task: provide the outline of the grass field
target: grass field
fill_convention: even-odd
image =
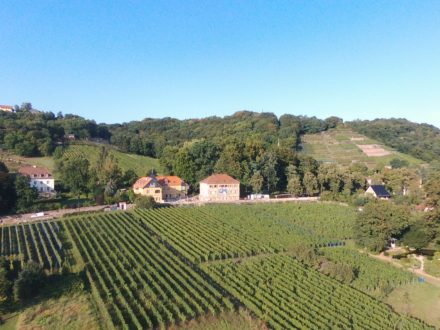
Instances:
[[[136,172],[136,174],[140,176],[144,176],[151,172],[152,169],[154,169],[160,174],[162,170],[158,160],[153,158],[139,155],[124,153],[110,147],[108,152],[113,155],[118,160],[120,168],[124,171],[130,169]],[[96,160],[100,150],[101,146],[97,145],[74,144],[68,147],[64,154],[68,157],[77,157],[81,155],[87,158],[92,163]]]
[[[357,133],[348,128],[338,128],[317,134],[307,134],[302,137],[302,141],[303,153],[323,162],[337,163],[343,165],[349,165],[355,162],[365,163],[369,168],[373,168],[377,166],[387,166],[392,159],[396,158],[407,161],[412,166],[422,165],[422,161],[408,155],[400,153],[390,148],[380,144],[380,143],[365,136]],[[391,153],[387,156],[369,157],[361,150],[360,145],[377,145]]]
[[[49,169],[52,173],[54,169],[54,161],[52,157],[24,157],[15,155],[5,151],[0,151],[0,161],[4,162],[8,168],[10,172],[14,172],[18,170],[21,166],[32,166],[34,165],[40,167],[45,167]]]
[[[440,329],[440,288],[439,288],[427,283],[421,284],[409,284],[396,289],[389,295],[385,302],[393,307],[393,309],[402,314],[414,316],[426,321]]]

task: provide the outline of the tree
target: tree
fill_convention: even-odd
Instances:
[[[16,208],[17,212],[24,212],[28,210],[35,202],[38,198],[38,192],[36,188],[30,186],[30,180],[27,176],[17,175],[15,181],[15,189],[17,198],[16,201]]]
[[[359,213],[355,224],[355,235],[358,244],[376,252],[383,251],[391,237],[399,238],[406,228],[408,228],[410,219],[410,213],[407,207],[393,204],[388,201],[374,200],[366,205],[361,213]]]
[[[125,188],[127,187],[131,187],[136,181],[138,178],[138,174],[137,176],[136,172],[131,169],[129,169],[123,173],[121,180],[121,186]]]
[[[277,175],[277,169],[278,161],[276,155],[272,152],[267,152],[263,155],[262,164],[262,173],[265,179],[268,191],[269,192],[276,188],[277,183],[279,179]]]
[[[409,164],[407,160],[397,158],[393,158],[390,162],[390,166],[394,169],[400,169],[398,168],[408,167]]]
[[[0,214],[9,212],[15,204],[16,200],[16,192],[14,182],[14,175],[10,174],[6,166],[3,162],[0,162]]]
[[[17,279],[14,284],[13,291],[15,300],[22,302],[37,295],[40,291],[45,281],[45,275],[42,266],[32,261],[27,262],[23,269],[19,274]]]
[[[3,265],[4,263],[2,259],[0,259],[0,311],[2,311],[8,299],[11,284],[7,277],[7,273],[6,269]]]
[[[410,227],[403,235],[401,239],[402,244],[409,247],[409,248],[413,248],[417,250],[424,248],[428,245],[433,238],[432,233],[428,234],[427,230],[421,224],[417,224]]]
[[[304,175],[303,180],[303,185],[307,196],[312,196],[316,195],[319,191],[318,186],[318,182],[314,174],[310,172],[306,172]]]
[[[299,175],[291,175],[288,181],[287,189],[288,193],[292,194],[296,197],[301,196],[303,192],[303,189]]]
[[[53,154],[53,158],[56,160],[57,160],[61,159],[64,153],[64,148],[61,146],[57,146],[54,150]]]
[[[153,197],[151,196],[137,196],[135,199],[135,207],[141,209],[151,209],[155,207],[156,205],[156,203]]]
[[[71,158],[67,160],[63,160],[57,164],[58,170],[60,174],[60,178],[64,184],[64,186],[68,189],[75,195],[79,198],[82,193],[86,193],[86,194],[90,192],[89,186],[90,178],[89,165],[89,161],[82,157],[77,158]]]
[[[262,191],[263,186],[264,182],[264,179],[260,172],[261,171],[256,171],[252,176],[250,179],[250,184],[254,193],[261,193]]]
[[[430,174],[428,179],[423,188],[427,196],[427,201],[430,206],[432,206],[436,207],[440,206],[440,170],[436,170],[438,171],[435,171]]]

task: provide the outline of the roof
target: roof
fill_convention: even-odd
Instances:
[[[222,174],[214,174],[206,178],[199,183],[212,184],[239,184],[241,183],[237,180],[226,174]]]
[[[391,197],[390,193],[386,190],[385,186],[381,185],[372,185],[369,187],[371,187],[375,194],[379,197]]]
[[[47,170],[49,169],[33,166],[24,166],[26,167],[22,167],[17,171],[21,174],[26,176],[35,177],[50,177],[53,175]]]
[[[185,185],[185,182],[180,177],[176,176],[158,176],[156,177],[160,184],[164,185],[173,186],[178,186]]]
[[[12,111],[14,109],[13,106],[5,105],[0,105],[0,109],[4,110],[8,110]]]
[[[134,189],[141,189],[145,187],[147,185],[152,181],[152,178],[150,177],[141,177],[134,183],[133,188]]]

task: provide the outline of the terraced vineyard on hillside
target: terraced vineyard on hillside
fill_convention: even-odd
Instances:
[[[408,161],[408,163],[415,166],[423,163],[422,161],[384,146],[374,140],[355,132],[349,128],[343,128],[341,127],[317,134],[307,134],[302,137],[302,141],[303,153],[312,157],[319,161],[325,162],[336,163],[343,165],[349,165],[355,162],[363,163],[371,168],[388,165],[391,160],[395,158]],[[370,157],[362,151],[363,146],[377,146],[390,153],[387,155],[375,157]]]

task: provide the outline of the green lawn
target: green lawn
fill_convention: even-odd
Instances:
[[[440,328],[440,288],[427,283],[420,283],[416,284],[409,284],[395,289],[385,300],[385,302],[393,307],[397,312],[413,316],[423,320],[433,325],[438,328]]]
[[[371,168],[388,165],[391,160],[395,158],[405,160],[412,166],[418,166],[424,162],[408,155],[400,153],[388,147],[384,146],[377,141],[373,140],[355,132],[348,128],[338,128],[317,134],[307,134],[302,137],[303,153],[313,157],[319,161],[337,163],[343,165],[349,165],[353,162],[359,162],[364,163]],[[366,145],[373,144],[381,145],[381,147],[391,153],[390,155],[378,157],[367,157],[357,145]]]

